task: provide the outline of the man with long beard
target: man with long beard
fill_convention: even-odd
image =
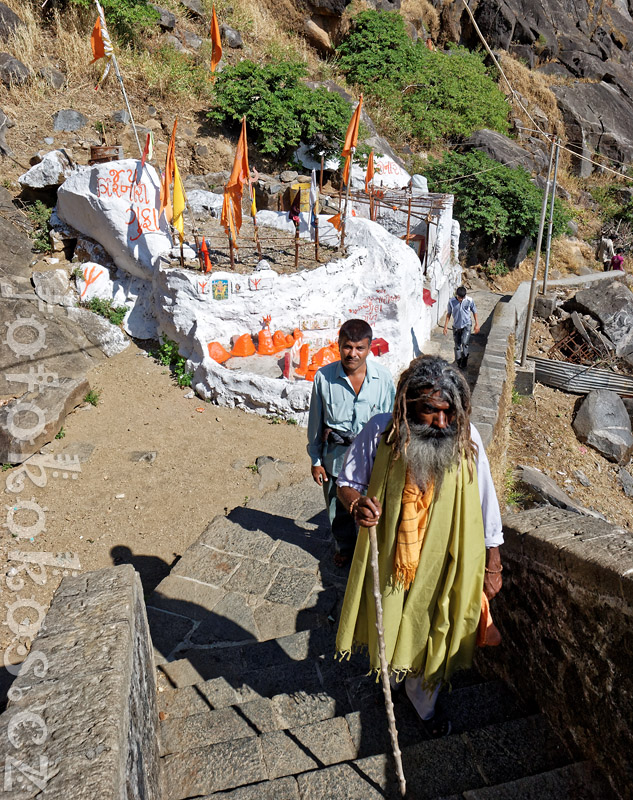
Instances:
[[[414,360],[399,380],[393,414],[375,415],[352,443],[337,481],[339,497],[361,528],[351,567],[337,637],[337,651],[344,656],[357,648],[368,648],[372,670],[380,670],[368,535],[368,527],[377,526],[386,654],[393,685],[405,678],[405,690],[431,738],[450,733],[450,723],[439,724],[433,719],[438,692],[456,670],[471,666],[484,599],[494,597],[502,586],[499,546],[503,541],[500,513],[487,459],[479,433],[470,423],[470,390],[459,370],[438,357],[422,356]]]

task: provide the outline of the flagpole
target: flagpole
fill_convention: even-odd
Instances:
[[[344,248],[345,232],[348,210],[349,198],[352,176],[353,162],[353,158],[356,148],[352,145],[350,153],[350,162],[349,177],[346,189],[345,203],[342,223],[340,247],[342,249]]]
[[[139,151],[139,155],[142,157],[143,150],[141,146],[138,134],[128,99],[118,65],[116,57],[113,50],[112,55],[112,61],[117,78],[120,84],[121,89],[133,129]],[[95,0],[96,5],[100,18],[106,19],[105,18],[103,11],[98,0]]]

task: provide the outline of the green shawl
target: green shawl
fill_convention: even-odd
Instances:
[[[409,675],[422,676],[424,687],[432,687],[448,681],[455,670],[471,666],[480,614],[485,562],[484,530],[476,471],[471,482],[465,458],[446,473],[439,492],[433,499],[417,572],[409,590],[394,586],[393,573],[396,541],[406,469],[405,458],[394,459],[392,449],[383,436],[379,444],[367,493],[369,497],[377,496],[382,505],[382,514],[377,527],[380,581],[382,596],[387,661],[391,672],[399,678]],[[355,649],[368,649],[372,671],[380,670],[368,530],[360,528],[341,613],[336,645],[339,656],[348,656]]]

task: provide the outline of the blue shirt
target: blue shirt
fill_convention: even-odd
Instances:
[[[450,298],[448,304],[448,315],[453,317],[453,329],[459,329],[471,326],[471,312],[476,315],[477,311],[474,301],[468,295],[460,302],[454,297]]]
[[[320,368],[315,375],[309,413],[307,450],[313,466],[323,466],[330,475],[337,476],[342,466],[348,446],[323,443],[322,438],[324,428],[330,428],[345,435],[355,437],[374,414],[392,411],[395,394],[395,388],[390,372],[369,356],[366,365],[366,375],[358,395],[354,391],[350,380],[344,371],[341,360]]]

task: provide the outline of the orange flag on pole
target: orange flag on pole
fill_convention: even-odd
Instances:
[[[368,160],[365,181],[365,192],[369,194],[369,183],[373,180],[374,174],[374,153],[373,149],[370,153]]]
[[[211,23],[210,36],[212,43],[211,72],[214,73],[218,64],[222,57],[222,49],[220,31],[214,4],[212,11],[212,19]]]
[[[344,157],[351,156],[352,148],[356,148],[358,139],[360,121],[363,99],[362,93],[360,96],[359,102],[353,114],[348,127],[342,152],[342,156]]]
[[[343,172],[343,182],[346,187],[349,182],[350,175],[351,153],[346,157]]]
[[[231,238],[233,245],[236,246],[236,234],[232,208],[232,199],[227,187],[225,187],[221,217],[221,223],[223,226],[227,235]]]
[[[341,216],[340,212],[326,220],[329,222],[339,231],[341,231],[342,223]]]
[[[98,89],[107,76],[111,65],[114,52],[110,38],[107,29],[103,12],[101,6],[97,3],[98,14],[99,14],[93,29],[90,40],[93,57],[91,64],[102,58],[106,59],[105,66],[95,89]]]
[[[250,172],[249,168],[248,157],[246,131],[246,121],[244,116],[242,119],[242,128],[237,146],[233,168],[225,191],[231,197],[234,215],[234,223],[237,234],[239,234],[242,223],[242,197],[244,184],[248,181]]]
[[[202,253],[204,261],[205,273],[212,272],[212,265],[210,259],[207,245],[204,236],[200,248],[200,252]]]
[[[170,187],[173,180],[175,159],[175,136],[177,124],[176,118],[173,128],[172,133],[168,147],[166,157],[165,170],[162,179],[160,191],[160,202],[159,217],[164,211],[166,221],[171,222],[173,215],[172,206],[170,196]]]

